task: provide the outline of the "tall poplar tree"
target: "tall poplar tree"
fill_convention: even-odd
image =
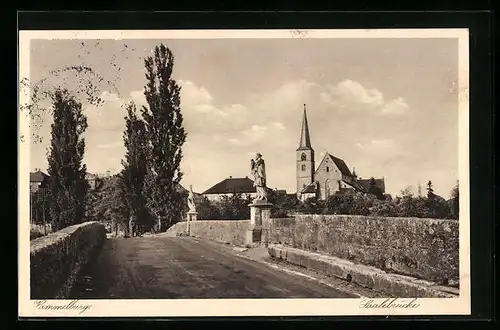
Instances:
[[[123,197],[128,208],[128,213],[135,223],[146,229],[151,226],[150,219],[146,206],[146,198],[144,194],[144,181],[147,173],[148,163],[148,143],[145,124],[137,115],[136,106],[132,103],[127,106],[127,118],[125,116],[126,126],[123,137],[126,150],[125,157],[122,161],[123,169],[120,174],[120,186],[123,191]]]
[[[86,179],[86,166],[83,162],[85,147],[85,141],[82,136],[87,128],[87,120],[82,110],[82,105],[65,90],[58,89],[52,96],[53,112],[53,123],[51,127],[51,144],[48,159],[48,173],[50,177],[50,212],[54,231],[71,225],[83,222],[85,214],[85,205],[88,186]]]
[[[181,219],[182,199],[178,186],[183,174],[180,169],[180,165],[182,157],[182,147],[186,138],[186,133],[183,127],[183,118],[180,107],[180,87],[172,77],[174,65],[174,57],[172,53],[165,45],[161,44],[154,49],[154,56],[145,58],[145,66],[147,82],[144,93],[148,106],[142,106],[142,116],[145,122],[149,141],[149,159],[147,180],[147,189],[148,205],[151,212],[157,218],[157,230],[162,232]]]

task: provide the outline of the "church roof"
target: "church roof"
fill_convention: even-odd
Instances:
[[[341,159],[330,154],[328,154],[328,155],[339,169],[343,175],[352,177],[353,175],[349,169],[344,161],[344,160]]]
[[[317,189],[317,186],[315,182],[314,182],[310,184],[304,188],[301,192],[302,193],[316,193]]]
[[[308,150],[312,149],[310,139],[310,135],[308,125],[306,110],[305,105],[304,103],[303,119],[302,121],[301,136],[298,150]]]
[[[240,193],[255,193],[256,189],[253,185],[253,181],[247,177],[243,178],[234,178],[230,177],[230,178],[225,179],[208,189],[202,194],[217,194]]]
[[[371,179],[358,179],[357,182],[367,191],[368,191],[371,185]],[[385,193],[385,181],[382,177],[382,179],[374,179],[375,181],[375,186],[381,189],[383,193],[384,191]]]

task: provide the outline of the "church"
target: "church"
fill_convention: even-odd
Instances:
[[[380,179],[362,179],[357,177],[354,168],[352,172],[343,160],[328,153],[325,154],[318,167],[315,166],[315,152],[311,145],[311,141],[309,131],[305,103],[304,108],[300,139],[299,147],[296,151],[296,171],[297,197],[302,201],[311,197],[316,197],[325,201],[330,196],[336,194],[346,194],[353,193],[357,191],[367,193],[371,186],[375,186],[382,194],[385,193],[385,185],[384,178]]]

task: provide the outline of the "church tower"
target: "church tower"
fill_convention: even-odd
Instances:
[[[296,171],[297,191],[297,195],[300,199],[300,193],[303,189],[314,181],[315,162],[315,158],[314,151],[311,145],[307,118],[306,111],[306,105],[304,104],[303,118],[302,123],[300,141],[299,147],[296,151]]]

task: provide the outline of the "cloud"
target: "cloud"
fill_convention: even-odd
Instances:
[[[409,107],[405,100],[402,97],[392,100],[384,105],[381,110],[381,114],[384,115],[404,115],[408,113],[409,111]]]
[[[179,80],[178,83],[181,87],[181,101],[183,105],[188,106],[204,104],[211,104],[213,100],[212,96],[205,87],[201,86],[196,86],[192,81]]]
[[[251,131],[256,132],[263,132],[267,130],[267,127],[263,126],[256,125],[252,125],[251,130]]]
[[[358,82],[348,79],[341,82],[335,86],[328,86],[329,94],[324,94],[328,100],[337,99],[340,101],[349,102],[358,102],[362,104],[378,106],[384,104],[383,95],[379,90],[375,89],[367,89]]]
[[[279,187],[289,187],[295,176],[295,150],[298,144],[303,104],[306,102],[313,147],[317,150],[335,150],[334,154],[344,159],[350,165],[363,170],[361,163],[365,163],[366,173],[386,170],[381,164],[387,164],[388,159],[400,155],[400,149],[395,142],[380,136],[380,123],[376,122],[379,114],[391,115],[400,114],[409,109],[404,99],[400,97],[385,103],[383,93],[377,89],[368,89],[358,82],[351,80],[344,80],[335,85],[324,86],[303,80],[290,81],[265,92],[248,96],[237,103],[226,103],[213,95],[210,89],[187,80],[181,80],[181,109],[184,119],[184,125],[188,134],[183,153],[182,169],[186,174],[183,183],[194,184],[195,190],[204,190],[217,182],[217,178],[246,175],[248,171],[248,156],[253,157],[258,150],[264,155],[269,172],[270,184]],[[143,90],[136,90],[121,98],[111,92],[103,92],[102,99],[106,101],[100,108],[85,106],[89,127],[86,136],[86,152],[85,159],[90,172],[118,171],[125,151],[122,141],[126,113],[123,106],[132,100],[139,107],[146,104]]]
[[[245,144],[239,139],[235,138],[232,138],[228,139],[228,142],[235,145],[241,145]]]
[[[377,140],[373,140],[370,142],[370,146],[379,149],[391,149],[395,148],[396,144],[394,140],[390,139],[378,139],[380,140],[375,139]]]
[[[273,127],[280,130],[284,130],[286,129],[284,125],[280,122],[276,122],[272,123]]]
[[[319,95],[319,99],[325,104],[333,107],[337,110],[345,112],[356,112],[363,111],[374,114],[393,115],[402,115],[408,113],[409,106],[402,97],[387,101],[384,98],[384,94],[376,88],[366,88],[361,83],[348,79],[339,82],[337,85],[331,85],[325,86],[324,90]]]

